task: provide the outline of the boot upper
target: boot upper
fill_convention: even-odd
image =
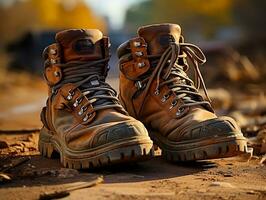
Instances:
[[[138,37],[132,39],[122,44],[118,49],[117,53],[119,58],[120,76],[120,92],[119,97],[123,105],[130,114],[144,123],[149,130],[160,133],[160,135],[171,141],[178,141],[190,139],[196,139],[205,135],[210,137],[214,134],[228,134],[239,130],[233,119],[224,117],[218,118],[215,114],[210,103],[202,76],[199,70],[199,65],[204,63],[206,59],[201,50],[196,46],[192,44],[184,42],[184,38],[181,35],[181,27],[175,24],[157,24],[141,27],[138,31]],[[194,69],[194,81],[190,79],[187,73],[189,67]],[[207,100],[198,92],[201,85],[205,93]]]
[[[43,55],[45,62],[45,67],[44,76],[49,88],[49,95],[46,106],[41,113],[41,119],[45,127],[55,137],[66,145],[69,149],[81,151],[107,144],[110,142],[118,141],[128,137],[135,137],[148,134],[142,123],[129,116],[118,100],[116,91],[104,81],[108,71],[109,49],[110,45],[109,38],[104,36],[99,30],[93,29],[86,30],[82,29],[72,29],[57,33],[56,38],[56,43],[52,44],[45,49]]]

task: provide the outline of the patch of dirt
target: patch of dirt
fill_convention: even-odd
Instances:
[[[62,168],[58,159],[49,159],[41,157],[37,148],[39,130],[41,126],[39,115],[41,108],[45,101],[47,92],[43,82],[38,79],[34,79],[27,84],[11,86],[1,86],[8,88],[0,97],[1,106],[0,111],[0,185],[0,199],[38,199],[40,195],[45,192],[57,191],[71,187],[80,183],[89,182],[99,175],[103,176],[105,182],[94,187],[71,191],[67,199],[79,200],[86,199],[146,199],[182,199],[186,200],[191,199],[230,199],[239,200],[266,199],[266,170],[264,152],[266,122],[262,119],[265,117],[263,97],[258,98],[258,94],[248,94],[231,95],[230,91],[218,90],[221,95],[214,95],[215,105],[218,113],[231,115],[237,120],[246,136],[250,138],[249,143],[254,149],[255,155],[248,154],[233,158],[184,163],[170,163],[162,159],[158,150],[156,157],[149,161],[124,165],[112,166],[92,171],[84,170],[79,171],[70,169]],[[113,78],[108,81],[117,89],[117,79]],[[247,101],[239,101],[240,97]],[[256,103],[247,104],[252,101]],[[210,93],[215,94],[215,90]]]

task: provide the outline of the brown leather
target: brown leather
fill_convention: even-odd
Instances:
[[[158,63],[159,59],[172,42],[178,44],[181,39],[181,30],[179,26],[175,24],[156,24],[139,28],[138,33],[138,37],[130,40],[121,45],[118,49],[118,56],[120,60],[120,70],[121,68],[119,90],[120,92],[119,97],[123,105],[130,115],[143,122],[146,127],[149,131],[154,132],[160,137],[164,137],[168,140],[177,142],[188,138],[193,139],[193,131],[203,129],[209,126],[215,129],[219,129],[220,124],[223,124],[221,134],[226,134],[226,132],[238,132],[240,131],[235,122],[229,118],[219,118],[214,114],[209,106],[202,105],[190,106],[180,109],[185,104],[182,98],[177,97],[176,93],[172,91],[167,84],[162,86],[159,93],[156,92],[157,81],[162,82],[164,77],[160,77],[158,81],[156,77],[152,80],[152,74],[155,67]],[[134,60],[135,47],[131,45],[134,40],[142,41],[143,44],[147,44],[147,52],[143,49],[143,57],[137,59],[149,60],[149,70],[142,71],[142,69],[135,68],[138,61]],[[139,89],[137,86],[139,82],[143,84],[143,88]],[[178,99],[175,106],[171,105],[174,99]],[[182,84],[182,80],[176,80],[176,84]],[[148,88],[144,85],[150,83],[150,87]],[[176,78],[176,75],[171,75],[170,78]],[[209,133],[212,134],[216,134],[220,132],[216,130],[216,133]],[[186,76],[185,71],[182,71],[183,75]],[[170,94],[166,99],[165,94]],[[187,65],[182,68],[186,69]]]
[[[58,110],[69,110],[71,113],[76,119],[80,124],[89,124],[94,118],[96,114],[92,105],[87,98],[78,88],[74,89],[75,88],[74,84],[70,83],[64,85],[59,89],[58,94],[54,99],[54,108]],[[82,105],[83,105],[87,103],[87,109],[85,110],[83,115],[79,115],[78,112],[82,109]],[[81,103],[76,106],[75,105],[76,100],[74,99],[82,99],[82,104]],[[71,95],[68,91],[74,91],[73,95],[70,100],[66,99]],[[87,119],[84,123],[82,116],[84,116],[88,116],[88,121]]]
[[[145,73],[149,70],[150,66],[149,61],[147,57],[147,45],[143,39],[141,38],[135,38],[131,40],[130,39],[129,43],[132,54],[131,54],[133,59],[131,61],[127,62],[121,64],[120,68],[121,72],[122,72],[126,75],[128,79],[134,80],[141,75]]]
[[[170,41],[177,42],[178,44],[180,37],[181,33],[181,29],[179,25],[175,24],[169,24],[165,23],[167,24],[159,24],[144,26],[139,28],[138,31],[138,35],[142,38],[149,44],[148,46],[148,50],[150,55],[157,55],[162,53],[168,46]]]
[[[103,42],[103,35],[99,30],[95,29],[86,30],[82,29],[70,29],[72,30],[67,30],[57,33],[55,38],[56,38],[57,43],[59,43],[63,50],[62,55],[64,62],[75,61],[82,61],[99,59],[103,58],[104,52],[102,52],[101,44],[99,44]]]
[[[61,64],[61,55],[60,48],[59,44],[54,43],[47,47],[44,51],[43,56],[46,61],[45,64],[45,69],[44,76],[49,86],[52,86],[59,82],[62,78],[62,73],[61,69],[58,65],[60,62]]]
[[[110,93],[115,93],[104,81],[107,70],[107,63],[106,58],[109,58],[109,39],[103,36],[99,30],[92,30],[75,29],[59,32],[56,36],[56,43],[51,45],[44,50],[45,68],[45,77],[50,91],[46,106],[42,111],[41,118],[45,130],[59,141],[64,146],[69,149],[76,151],[83,151],[110,143],[113,143],[124,138],[128,138],[136,136],[143,136],[148,137],[147,131],[142,123],[129,116],[117,100],[115,100],[115,94],[110,95]],[[103,87],[108,89],[110,97],[114,99],[103,101],[101,98],[103,90],[97,87]],[[81,81],[71,81],[73,77],[78,76],[83,82],[85,78],[85,83],[76,83]],[[89,76],[95,77],[86,82],[86,80]],[[96,107],[102,106],[107,108],[100,109]],[[90,66],[90,61],[96,63]],[[89,71],[92,75],[86,75]],[[57,77],[56,71],[60,73]],[[100,92],[98,95],[93,92]],[[87,70],[84,74],[83,70]],[[74,65],[71,64],[75,61]]]

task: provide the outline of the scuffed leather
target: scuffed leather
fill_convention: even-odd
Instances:
[[[149,136],[143,124],[127,114],[125,111],[117,108],[108,108],[95,111],[91,103],[81,116],[78,113],[83,105],[88,104],[89,101],[83,93],[73,83],[61,84],[62,86],[53,92],[49,87],[49,95],[46,106],[41,113],[41,119],[48,132],[70,150],[81,151],[88,150],[126,139],[141,136]],[[84,30],[75,29],[59,32],[56,36],[57,43],[54,46],[60,46],[61,51],[57,52],[63,63],[80,60],[85,61],[108,57],[109,55],[109,40],[107,37],[103,37],[101,32],[98,30]],[[78,53],[72,48],[75,41],[83,38],[91,40],[94,44],[93,52],[86,54]],[[74,107],[75,100],[80,97],[84,97],[79,105]],[[44,58],[49,60],[49,48],[47,48],[44,53]],[[82,121],[83,117],[87,114],[91,117],[85,122]],[[71,99],[68,99],[69,91],[73,92]],[[107,73],[106,68],[102,72]],[[48,82],[48,86],[54,85]],[[50,65],[48,62],[48,68]]]
[[[62,51],[64,59],[64,62],[75,61],[84,61],[89,60],[100,59],[104,57],[104,55],[102,51],[100,43],[102,42],[103,36],[103,35],[99,30],[95,29],[86,30],[82,29],[72,29],[68,30],[62,31],[56,34],[56,40],[62,47],[63,51]],[[86,39],[90,41],[91,41],[95,48],[91,53],[87,54],[81,54],[75,51],[74,44],[79,40],[83,40],[81,39]]]
[[[232,118],[218,117],[212,112],[201,106],[194,106],[186,108],[178,115],[175,114],[179,111],[179,107],[185,103],[180,98],[178,101],[176,106],[171,107],[171,102],[176,97],[174,93],[164,103],[162,100],[163,96],[169,92],[167,84],[160,88],[160,94],[155,94],[156,88],[156,80],[153,81],[149,90],[138,91],[135,85],[135,81],[129,79],[123,70],[120,74],[119,96],[123,105],[130,115],[143,122],[148,129],[149,130],[159,134],[167,139],[167,140],[177,142],[185,140],[197,139],[205,137],[211,137],[215,135],[230,134],[240,131]],[[158,38],[162,35],[172,36],[177,43],[180,38],[181,30],[178,25],[170,24],[160,24],[162,25],[143,26],[138,31],[138,35],[146,42],[149,55],[153,55],[162,54],[166,47],[161,44]],[[120,66],[127,65],[133,67],[131,63],[135,60],[125,60],[124,57],[129,58],[132,52],[129,48],[130,41],[127,41],[118,48],[118,55],[120,59]],[[139,77],[137,73],[135,77]]]

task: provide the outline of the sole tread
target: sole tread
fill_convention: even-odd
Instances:
[[[213,159],[231,157],[239,155],[243,153],[247,152],[247,145],[246,141],[238,141],[236,144],[236,141],[230,141],[228,142],[221,143],[215,144],[211,144],[207,146],[199,147],[195,149],[192,149],[180,151],[169,151],[162,148],[162,153],[163,157],[170,161],[176,161],[174,162],[183,161],[191,161],[200,160]]]
[[[154,156],[154,152],[152,143],[146,144],[139,144],[131,146],[127,146],[103,153],[90,158],[90,157],[82,159],[78,158],[76,159],[70,158],[66,156],[61,152],[63,151],[58,151],[52,143],[46,143],[39,141],[39,150],[42,156],[50,158],[53,156],[54,152],[60,152],[60,161],[64,167],[68,168],[79,169],[91,169],[104,166],[109,165],[128,162],[142,161],[147,160]]]

